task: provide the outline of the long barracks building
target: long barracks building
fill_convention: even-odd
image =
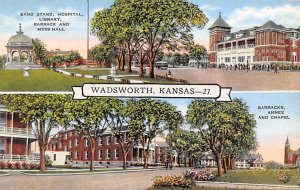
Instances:
[[[242,64],[246,65],[247,64],[251,65],[256,64],[266,65],[275,64],[300,64],[300,28],[286,28],[282,25],[278,25],[270,20],[261,26],[257,26],[235,32],[231,32],[231,27],[223,19],[220,13],[218,18],[209,29],[209,52],[210,50],[209,59],[210,63],[230,65]]]

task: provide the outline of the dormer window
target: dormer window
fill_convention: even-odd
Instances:
[[[253,36],[254,35],[254,31],[250,31],[250,35]]]
[[[230,38],[230,36],[225,36],[224,39],[224,41],[228,41]]]
[[[241,33],[237,33],[236,36],[236,38],[239,38],[243,36],[243,34]]]

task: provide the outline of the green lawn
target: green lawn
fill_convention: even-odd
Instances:
[[[290,177],[290,181],[285,184],[286,185],[297,185],[300,181],[300,169],[280,170],[275,170],[270,169],[268,170],[241,170],[231,171],[226,174],[221,178],[217,178],[217,181],[225,182],[240,183],[245,183],[266,184],[277,184],[284,185],[284,183],[280,182],[278,179],[279,173],[282,171],[287,172]]]
[[[83,78],[77,77],[73,77],[54,72],[46,69],[41,70],[33,70],[29,71],[30,75],[29,77],[23,77],[23,71],[19,70],[0,70],[0,91],[71,91],[71,86],[78,86],[84,83],[108,83],[109,81],[100,80]]]

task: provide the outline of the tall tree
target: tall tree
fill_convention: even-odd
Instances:
[[[195,59],[196,60],[198,64],[198,69],[201,64],[202,64],[202,68],[203,67],[207,65],[203,65],[201,62],[203,58],[207,53],[207,52],[206,48],[202,45],[197,44],[193,44],[191,45],[190,45],[189,49],[190,57]]]
[[[134,141],[137,139],[135,133],[134,133],[129,130],[128,121],[127,123],[128,115],[128,110],[131,109],[128,105],[127,107],[126,101],[120,100],[121,99],[116,99],[116,100],[112,106],[114,108],[110,117],[111,123],[111,130],[114,136],[118,141],[121,150],[123,163],[123,169],[127,169],[127,160],[128,154],[133,146]]]
[[[33,46],[33,59],[35,63],[39,63],[42,64],[42,65],[47,63],[47,54],[46,45],[39,39],[37,38],[32,40]]]
[[[102,44],[97,46],[96,46],[92,48],[90,52],[90,56],[93,60],[98,62],[99,65],[102,62],[104,62],[104,64],[107,68],[109,65],[108,63],[111,61],[111,57],[113,53],[113,49],[110,45]]]
[[[94,168],[94,164],[96,144],[98,140],[103,134],[110,126],[110,115],[112,112],[112,108],[116,99],[114,98],[89,98],[85,100],[75,101],[71,101],[67,102],[65,107],[67,112],[66,114],[69,121],[71,121],[72,126],[74,127],[78,134],[82,135],[89,142],[90,162],[90,170],[92,171]]]
[[[208,19],[200,9],[195,5],[184,0],[163,0],[165,1],[157,0],[116,0],[110,9],[105,9],[96,13],[96,14],[92,21],[92,25],[93,33],[97,35],[101,39],[111,37],[111,39],[115,39],[119,42],[124,43],[126,47],[128,58],[129,68],[130,70],[130,62],[134,53],[136,52],[136,48],[141,49],[145,52],[147,60],[150,65],[150,76],[154,79],[154,66],[157,54],[161,50],[169,46],[182,39],[181,36],[190,32],[192,27],[202,28],[206,23]]]
[[[10,111],[18,113],[22,119],[22,122],[30,124],[34,130],[33,130],[38,142],[40,151],[40,171],[45,171],[45,150],[47,146],[49,141],[49,137],[53,129],[61,126],[65,126],[67,122],[64,113],[64,105],[70,97],[66,95],[21,95],[13,94],[11,95],[1,95],[0,98],[3,105],[7,106]]]
[[[175,129],[182,123],[183,119],[181,113],[177,111],[175,107],[168,103],[159,100],[145,99],[132,99],[128,101],[128,107],[131,108],[127,111],[128,115],[128,122],[130,131],[137,136],[139,141],[143,148],[143,152],[144,168],[148,168],[148,160],[150,145],[155,137],[160,134],[165,130],[170,130]]]
[[[231,102],[227,103],[223,102],[216,102],[204,100],[193,100],[188,107],[186,118],[193,128],[198,130],[199,134],[208,146],[215,156],[217,160],[218,170],[218,175],[221,176],[223,175],[222,164],[222,160],[224,157],[226,148],[234,145],[236,139],[240,138],[243,139],[251,139],[255,134],[254,130],[256,123],[252,114],[249,113],[249,109],[245,103],[242,100],[236,99]],[[245,144],[252,143],[252,142],[246,140]]]

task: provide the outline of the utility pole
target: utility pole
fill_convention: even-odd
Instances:
[[[89,0],[87,0],[87,53],[86,66],[88,66],[89,58],[89,33],[90,33],[89,29],[90,25],[89,27],[90,23],[89,18]]]

